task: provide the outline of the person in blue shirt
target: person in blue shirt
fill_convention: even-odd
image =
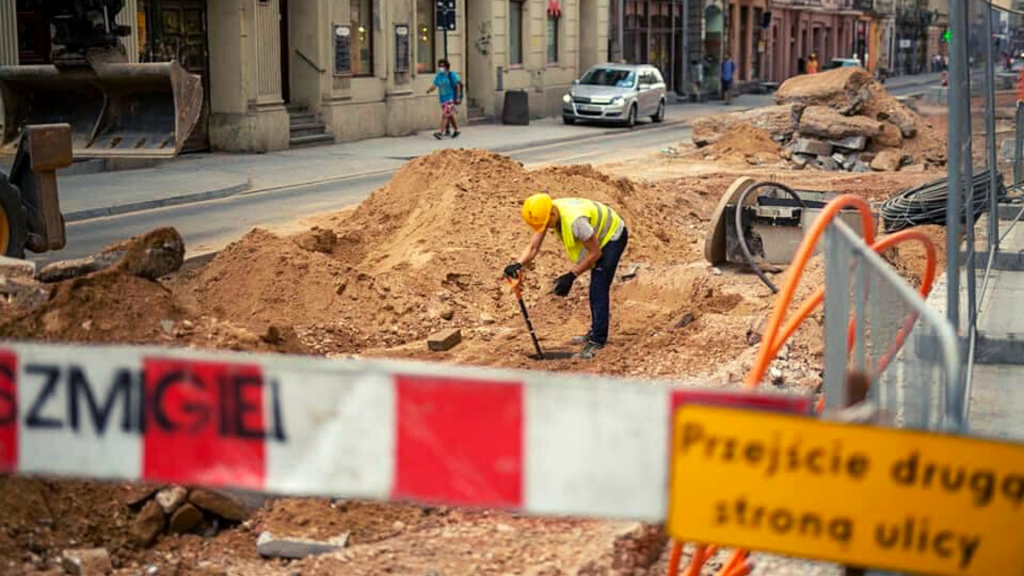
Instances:
[[[439,98],[442,111],[442,116],[439,130],[433,134],[436,139],[441,140],[450,127],[452,131],[452,138],[457,138],[460,134],[457,123],[457,106],[461,103],[462,85],[459,75],[451,69],[448,59],[440,59],[438,63],[438,71],[435,75],[432,85],[428,90],[428,94],[436,89],[439,93]]]
[[[731,89],[734,77],[736,65],[732,58],[730,53],[727,52],[721,66],[721,82],[725,105],[731,105]]]

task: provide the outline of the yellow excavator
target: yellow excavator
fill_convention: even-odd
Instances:
[[[124,9],[124,0],[42,0],[42,11],[53,32],[52,65],[0,66],[0,99],[3,105],[3,129],[0,135],[0,156],[16,156],[9,174],[0,170],[0,254],[22,258],[26,249],[37,253],[64,247],[64,227],[57,200],[56,179],[53,175],[52,191],[42,191],[38,183],[51,178],[53,171],[81,158],[171,158],[180,152],[199,119],[204,95],[200,77],[187,72],[176,61],[156,63],[129,63],[120,40],[130,34],[130,28],[116,23],[116,16]]]

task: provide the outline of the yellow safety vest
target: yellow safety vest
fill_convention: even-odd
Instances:
[[[577,263],[584,248],[584,243],[576,239],[572,232],[572,224],[581,217],[587,217],[599,240],[599,245],[602,249],[611,239],[622,220],[620,216],[610,207],[602,203],[588,199],[571,198],[567,199],[556,199],[551,202],[558,209],[559,217],[559,230],[561,238],[570,259]]]

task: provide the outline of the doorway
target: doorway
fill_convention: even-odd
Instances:
[[[51,41],[50,26],[43,13],[41,0],[16,0],[17,41],[18,45],[18,65],[47,64],[51,63]]]
[[[207,5],[206,0],[138,0],[137,9],[145,22],[145,31],[140,36],[140,42],[144,43],[140,52],[140,62],[165,62],[176,59],[186,71],[200,76],[203,89],[203,101],[198,123],[184,146],[183,152],[209,151],[210,72],[209,63]]]
[[[281,88],[283,101],[287,104],[291,102],[290,83],[290,53],[289,30],[289,19],[288,0],[278,0],[280,39],[280,46]]]

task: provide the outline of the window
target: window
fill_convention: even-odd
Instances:
[[[509,0],[509,65],[521,65],[523,61],[523,2],[519,0]]]
[[[435,34],[434,10],[435,2],[431,0],[416,0],[416,69],[418,73],[425,73],[434,71]]]
[[[373,74],[373,51],[372,0],[350,0],[351,39],[352,61],[352,74],[358,76],[367,76]]]
[[[558,63],[559,36],[558,25],[559,20],[548,15],[547,22],[547,63]]]

